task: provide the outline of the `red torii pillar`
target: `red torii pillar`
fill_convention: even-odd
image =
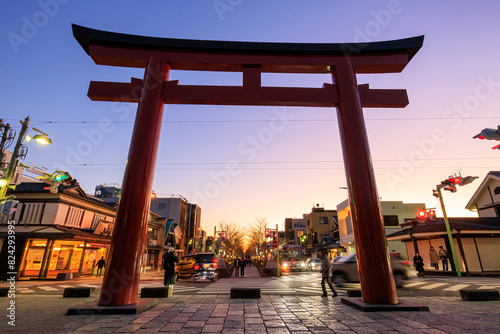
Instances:
[[[122,306],[137,303],[141,255],[146,236],[147,220],[164,103],[179,104],[255,105],[337,107],[340,133],[343,151],[363,298],[363,302],[378,304],[397,304],[398,300],[391,269],[365,126],[362,111],[362,107],[404,107],[409,103],[405,90],[371,89],[366,85],[357,86],[356,73],[378,73],[401,72],[422,45],[423,36],[395,41],[351,44],[314,44],[199,41],[157,38],[120,34],[95,30],[73,25],[74,36],[97,64],[145,68],[144,80],[134,79],[129,83],[91,82],[88,95],[92,100],[103,101],[139,102],[123,184],[123,189],[116,220],[110,252],[110,259],[103,282],[99,305]],[[216,71],[238,71],[243,73],[243,86],[191,86],[167,81],[169,69]],[[261,72],[286,73],[332,73],[335,84],[325,84],[323,88],[261,87]]]

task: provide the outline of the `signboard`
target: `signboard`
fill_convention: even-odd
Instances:
[[[272,243],[272,247],[275,248],[279,247],[278,246],[278,241],[276,240],[275,239]]]

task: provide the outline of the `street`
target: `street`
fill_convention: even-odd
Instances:
[[[193,282],[181,279],[174,286],[174,294],[184,295],[205,294],[229,294],[232,287],[260,287],[263,295],[290,295],[317,296],[322,294],[320,272],[299,272],[285,273],[280,277],[264,278],[252,273],[251,266],[247,271],[247,276],[219,279],[214,282]],[[500,289],[500,278],[474,277],[444,277],[435,276],[431,277],[410,277],[405,283],[403,287],[397,290],[400,297],[425,296],[429,297],[436,296],[449,297],[460,296],[459,290],[464,288],[485,289]],[[23,295],[62,295],[66,287],[93,287],[100,289],[102,278],[92,277],[86,277],[69,281],[54,281],[44,280],[16,281],[16,292]],[[150,272],[142,276],[139,288],[162,286],[163,276],[163,271],[159,272]],[[335,287],[340,296],[345,296],[348,289],[360,289],[360,283],[347,283],[340,287]],[[1,282],[0,287],[8,287],[7,282]]]

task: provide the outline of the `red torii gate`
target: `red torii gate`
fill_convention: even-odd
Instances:
[[[164,104],[201,104],[336,107],[341,139],[363,300],[367,303],[394,305],[398,302],[383,226],[378,193],[376,187],[367,135],[362,111],[363,107],[403,108],[408,104],[407,90],[370,89],[368,85],[358,85],[356,79],[357,73],[386,73],[401,72],[423,44],[423,36],[385,42],[329,44],[231,42],[157,38],[106,32],[73,25],[73,35],[96,64],[128,67],[145,68],[144,80],[132,78],[131,83],[91,82],[88,95],[94,101],[139,102],[124,176],[120,201],[110,248],[110,258],[102,286],[98,305],[119,306],[136,304],[140,272],[141,255],[147,232],[147,221],[163,113]],[[243,86],[214,86],[180,85],[178,81],[168,81],[170,69],[183,70],[243,72]],[[263,73],[331,73],[335,84],[324,84],[323,88],[261,87],[261,75]]]

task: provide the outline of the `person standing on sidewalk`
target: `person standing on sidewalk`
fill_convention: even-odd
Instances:
[[[95,276],[100,277],[105,266],[105,262],[104,257],[101,257],[101,258],[97,263],[96,265],[98,269],[97,270],[97,275]]]
[[[448,271],[448,255],[446,250],[444,250],[442,246],[439,246],[439,256],[442,262],[443,271]]]
[[[431,245],[429,255],[431,263],[431,265],[435,267],[436,270],[439,270],[439,257],[437,253],[433,247]]]
[[[170,284],[175,284],[175,263],[179,262],[178,261],[178,257],[174,255],[173,249],[163,256],[162,263],[163,266],[165,271],[164,278],[164,284],[166,288],[168,288]]]
[[[239,277],[240,265],[241,261],[240,261],[239,257],[237,257],[234,262],[234,267],[235,277]]]
[[[321,262],[321,269],[320,271],[322,275],[322,279],[321,284],[323,292],[322,298],[323,297],[327,297],[327,292],[325,286],[325,280],[333,293],[333,297],[337,297],[338,295],[331,283],[329,275],[330,271],[330,262],[325,250],[320,250],[318,253],[319,258]]]
[[[417,251],[413,259],[413,264],[416,269],[417,273],[417,276],[419,276],[423,277],[424,275],[424,263],[423,259]]]
[[[241,277],[244,277],[244,272],[246,265],[246,261],[245,259],[241,259],[240,262]]]

